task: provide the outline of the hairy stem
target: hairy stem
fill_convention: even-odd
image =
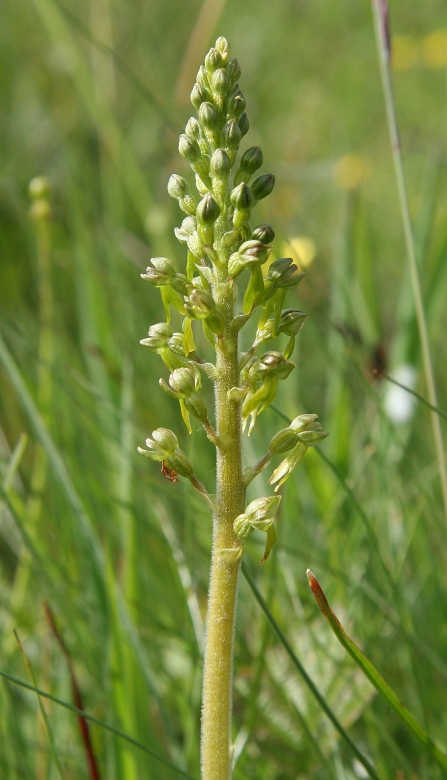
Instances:
[[[217,349],[217,367],[218,375],[215,387],[217,434],[229,442],[225,450],[217,449],[217,484],[216,507],[213,518],[213,544],[208,603],[203,691],[201,759],[203,780],[228,780],[231,776],[231,730],[233,651],[239,567],[239,562],[233,562],[219,552],[241,546],[233,527],[235,517],[244,511],[245,493],[242,476],[241,449],[241,423],[240,404],[228,399],[228,391],[239,383],[238,350],[238,336],[229,328],[233,315],[233,293],[222,279],[215,292],[215,301],[226,318],[223,338]]]

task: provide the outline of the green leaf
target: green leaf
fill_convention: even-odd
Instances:
[[[330,607],[322,589],[312,572],[308,569],[307,574],[312,592],[322,612],[329,624],[333,632],[339,641],[377,690],[384,698],[424,747],[432,758],[445,770],[447,770],[447,755],[436,745],[428,734],[400,700],[397,695],[383,678],[375,667],[345,632],[340,622]]]

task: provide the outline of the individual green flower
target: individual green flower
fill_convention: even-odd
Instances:
[[[237,517],[233,524],[233,528],[235,532],[240,539],[244,539],[256,530],[262,531],[267,534],[266,546],[263,558],[261,564],[267,559],[276,540],[276,532],[274,526],[274,517],[278,510],[281,496],[257,498],[249,504],[244,512]]]

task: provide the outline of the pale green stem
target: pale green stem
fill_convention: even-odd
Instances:
[[[372,6],[384,97],[398,193],[404,235],[416,316],[420,338],[424,372],[429,402],[433,406],[438,406],[428,335],[415,248],[402,155],[392,88],[388,44],[386,37],[386,21],[383,16],[384,11],[381,0],[372,0]],[[447,471],[439,415],[433,410],[431,414],[432,427],[442,492],[445,516],[447,521]]]
[[[233,299],[221,292],[222,288],[216,287],[214,293],[215,302],[225,317],[225,329],[217,349],[217,378],[215,386],[217,434],[228,444],[224,449],[217,448],[217,484],[216,507],[213,518],[213,546],[208,601],[202,707],[201,763],[203,780],[228,780],[231,776],[231,731],[233,652],[239,568],[239,562],[231,562],[219,551],[240,547],[240,542],[233,530],[233,521],[245,509],[245,490],[242,477],[241,440],[241,419],[240,404],[228,399],[228,391],[239,384],[238,347],[238,337],[230,327],[233,316]]]

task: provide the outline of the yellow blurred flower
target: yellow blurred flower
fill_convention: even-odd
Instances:
[[[340,158],[336,163],[334,167],[334,175],[337,186],[343,190],[351,190],[355,189],[369,176],[371,168],[369,161],[366,157],[351,153]]]
[[[410,36],[404,35],[396,35],[392,37],[391,52],[391,66],[394,71],[404,71],[413,67],[419,60],[419,44],[417,40]]]
[[[312,264],[317,252],[315,243],[311,238],[304,236],[296,236],[284,241],[281,248],[282,254],[284,256],[290,256],[300,268],[306,268]]]
[[[421,43],[421,51],[424,64],[429,68],[435,69],[446,68],[447,66],[447,30],[439,29],[424,37]]]
[[[304,236],[295,236],[282,242],[280,250],[281,252],[280,257],[291,257],[298,266],[300,270],[311,265],[316,255],[317,250],[315,243],[311,238]],[[263,264],[262,268],[264,279],[268,274],[268,270],[270,266],[279,257],[272,251],[267,262]]]

